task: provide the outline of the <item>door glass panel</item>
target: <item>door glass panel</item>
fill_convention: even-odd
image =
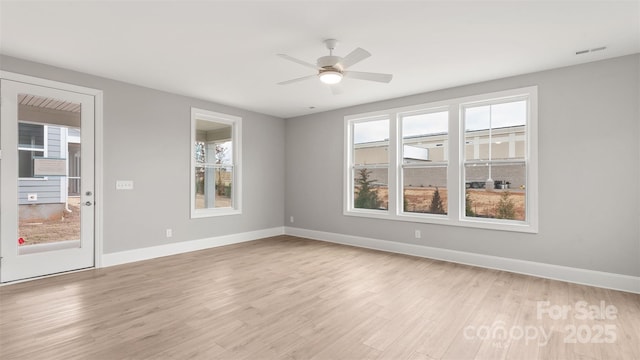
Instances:
[[[20,254],[24,254],[70,248],[80,247],[81,222],[80,183],[80,116],[81,104],[67,101],[26,94],[18,94],[18,187],[17,191],[18,203],[18,248]]]

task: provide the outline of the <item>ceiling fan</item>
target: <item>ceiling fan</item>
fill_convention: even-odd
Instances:
[[[350,78],[377,82],[388,83],[392,80],[393,75],[388,74],[352,71],[348,71],[347,69],[359,62],[371,56],[369,52],[361,48],[355,49],[345,57],[335,56],[333,52],[337,44],[337,40],[333,39],[328,39],[323,42],[329,51],[329,55],[318,58],[315,65],[306,61],[300,60],[285,54],[277,54],[279,57],[316,70],[317,74],[310,75],[277,83],[280,85],[285,85],[317,77],[324,83],[330,85],[334,85],[340,83],[343,78]],[[331,90],[336,90],[333,86]]]

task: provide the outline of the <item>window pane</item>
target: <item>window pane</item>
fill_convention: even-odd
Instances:
[[[195,209],[220,208],[232,207],[232,191],[233,171],[232,167],[196,166],[195,171]]]
[[[213,164],[232,165],[232,142],[230,141],[207,143],[196,141],[194,148],[194,155],[197,163],[202,164]]]
[[[388,150],[389,140],[389,119],[381,120],[353,123],[353,143],[354,165],[380,164],[389,164],[389,158]]]
[[[524,163],[513,163],[511,164],[469,164],[465,166],[465,175],[466,193],[465,210],[466,216],[475,217],[507,219],[526,221],[525,201],[526,167]],[[489,180],[493,178],[493,185]]]
[[[475,131],[480,130],[485,130],[490,128],[490,105],[482,105],[484,106],[466,107],[465,110],[465,132]]]
[[[226,142],[221,142],[213,144],[215,152],[215,163],[217,164],[232,165],[232,141],[224,141]]]
[[[448,160],[447,153],[448,111],[441,112],[404,116],[402,118],[403,154],[403,163],[412,163],[430,161],[444,161]]]
[[[465,159],[469,160],[474,159],[488,160],[493,159],[523,159],[525,152],[525,135],[527,112],[527,101],[518,101],[464,108],[465,120]]]
[[[205,170],[204,166],[196,166],[195,171],[195,209],[202,209],[206,208],[205,205]]]
[[[42,157],[45,153],[42,151],[32,151],[18,150],[18,176],[21,178],[27,178],[34,177],[34,167],[33,169],[34,160],[33,162],[34,157]]]
[[[194,145],[194,156],[196,163],[196,164],[200,165],[206,163],[206,148],[205,143],[200,141],[196,141]]]
[[[403,169],[403,212],[439,214],[447,214],[448,199],[446,186],[447,180],[447,166],[440,167],[410,168]]]
[[[369,169],[365,168],[356,168],[353,170],[354,198],[354,208],[384,210],[388,210],[388,168],[382,168]]]
[[[18,145],[20,148],[39,149],[44,149],[44,125],[39,125],[24,123],[18,123],[19,128],[18,130],[19,134],[18,141]]]
[[[216,183],[215,188],[215,208],[227,208],[232,207],[232,188],[233,172],[231,167],[227,167],[225,168],[216,168],[215,173],[215,179]]]

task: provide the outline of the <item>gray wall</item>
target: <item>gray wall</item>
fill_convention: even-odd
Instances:
[[[104,198],[95,200],[102,203],[104,214],[104,252],[109,253],[171,243],[283,226],[284,218],[284,120],[239,109],[53,67],[10,57],[1,56],[0,67],[4,70],[103,90],[104,94]],[[243,215],[190,220],[190,110],[190,106],[243,117]],[[134,191],[115,191],[116,179],[134,181]],[[165,238],[165,228],[173,228],[173,238]]]
[[[502,79],[290,119],[286,123],[286,188],[285,201],[286,217],[295,216],[294,227],[415,244],[621,274],[640,276],[639,197],[639,114],[640,54],[609,60]],[[343,117],[347,115],[522,87],[538,84],[539,106],[539,183],[540,230],[538,234],[531,234],[351,217],[342,215],[343,193]],[[414,239],[414,229],[422,230],[422,239]]]
[[[374,238],[636,276],[640,276],[639,114],[640,54],[615,59],[470,85],[292,119],[283,120],[234,108],[4,56],[0,57],[0,67],[5,70],[104,90],[104,199],[100,199],[104,208],[104,248],[106,253],[281,226],[285,217],[295,216],[294,227]],[[540,233],[528,234],[342,216],[343,117],[347,115],[520,87],[539,85]],[[229,217],[189,219],[190,106],[243,117],[243,215]],[[134,191],[115,191],[115,179],[135,180]],[[164,228],[173,228],[174,238],[164,238]],[[422,229],[423,239],[413,239],[414,229]]]

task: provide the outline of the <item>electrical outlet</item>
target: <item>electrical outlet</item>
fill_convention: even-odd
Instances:
[[[166,237],[168,238],[172,237],[172,229],[166,229]]]
[[[419,230],[415,230],[415,238],[417,239],[421,238],[421,231]]]
[[[294,223],[294,217],[292,216],[290,216],[290,223]]]
[[[117,180],[116,183],[116,190],[133,190],[134,184],[132,180]]]

